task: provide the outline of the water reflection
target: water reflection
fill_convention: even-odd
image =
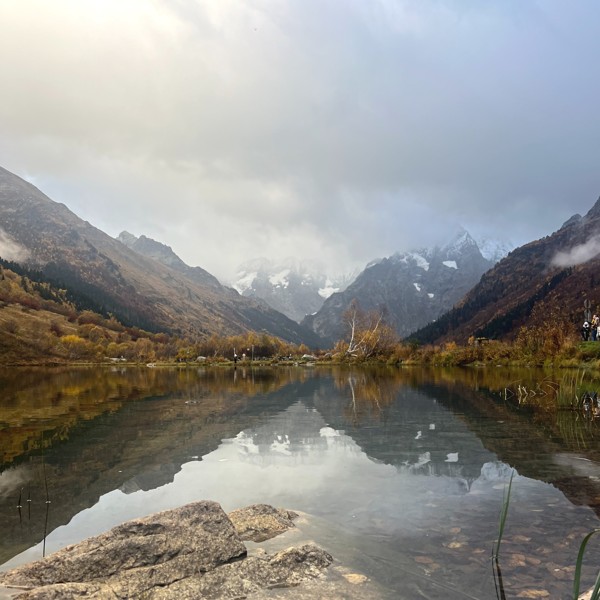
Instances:
[[[267,502],[317,515],[320,525],[312,534],[338,557],[390,588],[390,597],[420,598],[494,598],[490,558],[505,486],[513,469],[517,472],[503,549],[503,575],[511,595],[547,591],[552,598],[568,597],[579,541],[599,522],[591,507],[599,506],[596,430],[585,428],[586,449],[563,437],[558,415],[538,415],[506,403],[499,392],[504,388],[495,369],[487,383],[482,371],[430,372],[414,369],[389,372],[339,370],[330,372],[293,369],[267,371],[174,371],[153,369],[113,374],[78,373],[80,394],[64,393],[54,408],[28,400],[27,388],[16,391],[24,410],[11,412],[13,421],[30,424],[30,445],[15,455],[15,444],[0,476],[1,526],[8,533],[0,541],[1,562],[30,547],[4,566],[40,557],[44,515],[44,468],[52,501],[47,544],[49,551],[101,531],[126,519],[204,498],[219,500],[226,510],[257,502]],[[15,503],[30,493],[31,518],[19,518]],[[60,424],[56,406],[61,407],[67,424],[65,440],[50,435]],[[46,398],[55,397],[57,388],[69,381],[68,371],[57,375]],[[110,390],[109,394],[92,399],[99,389]],[[569,431],[579,425],[575,414]],[[505,373],[504,383],[516,374]],[[44,393],[40,382],[35,393]],[[10,426],[0,430],[11,435]]]

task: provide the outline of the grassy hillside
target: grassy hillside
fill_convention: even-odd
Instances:
[[[234,336],[189,337],[173,335],[167,332],[149,332],[136,327],[124,325],[110,314],[101,314],[86,307],[93,305],[93,300],[49,280],[47,276],[0,259],[0,365],[86,362],[104,362],[120,359],[135,362],[147,363],[157,361],[192,361],[203,355],[209,360],[232,360],[234,351],[240,356],[270,358],[308,352],[308,347],[293,345],[271,335],[250,331]]]

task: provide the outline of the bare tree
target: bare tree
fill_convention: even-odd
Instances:
[[[397,337],[394,331],[384,322],[383,311],[373,311],[366,313],[360,308],[358,302],[354,298],[342,317],[347,324],[349,329],[349,340],[346,354],[357,358],[366,359],[389,350],[392,345],[397,342]]]

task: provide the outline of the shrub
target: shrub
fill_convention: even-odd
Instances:
[[[70,358],[78,359],[85,358],[90,358],[94,356],[96,350],[94,344],[76,335],[66,335],[61,338],[60,342],[62,346],[66,351]]]
[[[53,333],[55,336],[60,337],[63,335],[63,331],[61,326],[58,322],[54,321],[50,324],[50,325],[49,329],[51,333]]]
[[[19,326],[16,320],[12,319],[9,320],[4,323],[4,330],[9,333],[14,334],[16,334],[19,330]]]

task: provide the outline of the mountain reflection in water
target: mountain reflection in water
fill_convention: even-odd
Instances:
[[[45,517],[45,485],[51,500],[47,553],[111,527],[125,520],[201,499],[218,500],[227,511],[253,503],[268,503],[308,513],[315,518],[306,530],[342,563],[366,574],[389,591],[389,598],[494,598],[490,556],[507,481],[515,470],[509,517],[500,554],[507,595],[546,593],[552,598],[569,598],[578,548],[584,535],[598,525],[598,435],[587,423],[577,435],[564,439],[558,416],[536,414],[505,403],[497,392],[518,375],[494,371],[486,381],[484,372],[403,370],[316,370],[284,368],[264,371],[254,370],[91,370],[23,377],[27,384],[19,388],[16,377],[2,398],[0,500],[0,558],[5,568],[40,557]],[[32,500],[20,516],[15,508],[19,494]],[[586,564],[599,564],[597,551],[592,547]]]

